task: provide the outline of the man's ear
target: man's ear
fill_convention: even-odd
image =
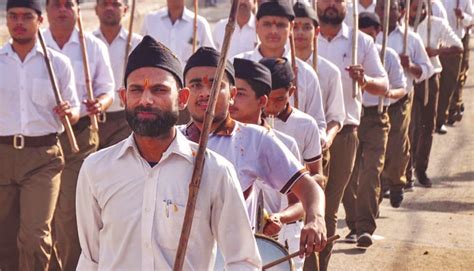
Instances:
[[[230,91],[230,99],[229,104],[233,105],[235,96],[236,96],[237,92],[237,88],[235,86],[231,86]]]
[[[122,105],[126,105],[126,93],[127,91],[125,87],[121,87],[119,90],[119,95],[121,102]]]
[[[178,92],[178,102],[179,110],[183,110],[186,108],[188,101],[190,93],[190,92],[189,88],[185,88],[187,87],[180,89]]]
[[[268,96],[266,95],[264,95],[258,98],[259,102],[258,101],[260,108],[265,108],[265,107],[268,102]]]
[[[289,93],[289,97],[291,97],[294,93],[296,91],[296,87],[292,85],[288,90]]]

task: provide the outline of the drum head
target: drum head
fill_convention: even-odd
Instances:
[[[272,239],[261,235],[256,235],[256,241],[259,252],[261,256],[263,265],[265,265],[279,259],[289,255],[288,251],[280,244]],[[293,271],[294,269],[293,261],[291,259],[287,261],[273,267],[267,270],[278,271]],[[224,270],[224,259],[218,248],[217,252],[216,261],[214,271],[220,271]]]

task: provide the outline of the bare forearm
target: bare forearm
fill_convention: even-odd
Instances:
[[[366,83],[363,89],[373,95],[378,95],[382,96],[386,94],[387,88],[387,79],[385,78],[375,78],[367,76],[365,78]]]
[[[404,95],[405,97],[406,92],[405,88],[399,88],[397,89],[391,89],[387,92],[386,97],[392,99],[398,99],[403,97]]]
[[[324,218],[325,212],[325,198],[324,193],[320,186],[316,182],[315,180],[308,175],[303,175],[300,180],[296,182],[291,191],[297,196],[301,203],[305,211],[306,217],[306,223],[315,221],[319,218]]]

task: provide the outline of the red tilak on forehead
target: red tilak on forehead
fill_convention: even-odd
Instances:
[[[298,28],[303,26],[303,23],[301,22],[295,22],[294,25],[294,27]]]
[[[203,77],[202,80],[204,85],[211,86],[211,84],[208,76],[207,75]]]
[[[277,23],[275,19],[270,23],[273,25],[277,25]]]
[[[144,80],[144,89],[147,89],[149,86],[149,80],[150,79],[146,78]]]

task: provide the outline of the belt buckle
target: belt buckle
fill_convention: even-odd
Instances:
[[[107,119],[106,114],[106,112],[102,112],[98,114],[98,122],[101,123],[105,123]]]
[[[25,144],[25,139],[23,135],[19,134],[15,135],[14,134],[13,141],[13,147],[16,149],[20,150],[24,148]]]

